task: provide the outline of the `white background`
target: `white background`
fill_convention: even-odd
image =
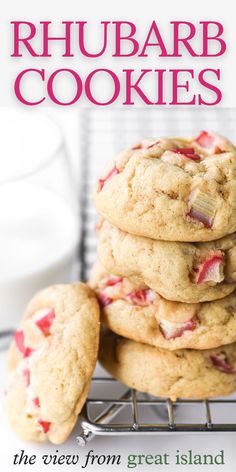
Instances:
[[[200,0],[193,2],[183,0],[162,2],[146,0],[145,2],[124,1],[114,2],[101,0],[97,2],[89,0],[83,3],[70,0],[63,2],[43,0],[37,3],[29,0],[9,0],[0,6],[1,25],[0,36],[0,105],[19,106],[12,94],[13,79],[18,69],[27,66],[27,61],[16,64],[9,56],[9,23],[12,19],[45,20],[88,20],[94,25],[102,19],[128,19],[134,21],[141,26],[154,19],[166,26],[170,20],[178,19],[194,21],[207,19],[220,21],[225,24],[228,47],[228,51],[224,58],[219,58],[219,64],[215,60],[214,67],[221,66],[223,74],[222,88],[224,92],[224,106],[236,106],[235,78],[236,74],[236,44],[234,2],[230,1],[225,2],[208,0]],[[150,437],[117,438],[109,438],[101,437],[94,440],[86,449],[78,450],[75,441],[75,435],[64,445],[58,448],[60,452],[65,454],[78,453],[83,457],[91,447],[95,454],[121,454],[123,458],[123,466],[113,470],[126,470],[126,457],[128,453],[154,454],[167,452],[173,454],[176,449],[186,450],[193,449],[195,453],[216,454],[223,448],[225,452],[226,466],[180,466],[176,468],[182,471],[203,470],[216,470],[234,472],[236,463],[235,434],[208,434],[204,435],[174,435]],[[23,470],[23,465],[13,467],[12,462],[13,455],[23,448],[30,455],[36,452],[39,456],[45,452],[51,454],[55,452],[56,446],[34,446],[21,443],[9,429],[6,423],[4,412],[2,412],[0,427],[0,469],[7,472],[12,472],[16,470]],[[76,161],[78,143],[75,138],[76,125],[75,114],[77,107],[73,107],[74,111],[61,111],[59,119],[64,127],[71,153]],[[59,470],[79,470],[79,466],[71,467],[57,466],[44,468],[38,465],[24,468],[35,472]],[[173,466],[148,466],[139,468],[135,470],[173,470]],[[0,359],[0,376],[2,384],[4,383],[4,374],[5,356],[1,354]],[[52,69],[60,65],[60,59],[56,58],[49,63]],[[192,59],[184,62],[184,66],[193,66],[196,60]],[[82,70],[91,69],[91,64],[85,63]],[[99,467],[87,468],[87,470],[99,470],[103,468]],[[109,57],[102,64],[109,66]],[[205,62],[201,60],[201,68]]]

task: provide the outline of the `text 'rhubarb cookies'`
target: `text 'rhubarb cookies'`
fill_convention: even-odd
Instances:
[[[121,153],[102,175],[98,182],[94,197],[95,206],[101,215],[123,231],[159,240],[178,241],[213,241],[236,231],[236,148],[226,139],[218,135],[203,131],[197,137],[187,138],[146,139]]]
[[[23,440],[38,442],[50,441],[56,444],[64,442],[72,430],[88,394],[92,374],[96,364],[99,338],[99,307],[95,296],[89,287],[81,283],[76,283],[72,285],[55,285],[40,292],[33,298],[28,307],[19,329],[16,332],[10,348],[8,363],[9,367],[9,379],[6,394],[6,399],[8,415],[11,426]]]

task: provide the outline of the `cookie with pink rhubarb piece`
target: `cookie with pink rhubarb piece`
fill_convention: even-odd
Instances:
[[[181,349],[173,351],[162,349],[123,338],[107,330],[102,330],[99,357],[101,365],[115,378],[132,388],[160,397],[167,397],[173,400],[180,398],[193,399],[203,399],[228,395],[236,390],[236,343],[214,349],[201,350]]]
[[[190,304],[170,301],[166,300],[157,293],[143,284],[138,283],[124,277],[117,277],[107,273],[100,264],[96,262],[91,273],[90,284],[97,294],[101,308],[101,320],[109,329],[117,334],[132,340],[162,348],[173,350],[186,348],[195,349],[209,349],[236,342],[236,291],[222,299],[210,302]]]
[[[12,427],[23,440],[38,442],[50,441],[56,444],[64,442],[72,430],[88,394],[92,374],[96,364],[99,338],[99,323],[100,311],[95,295],[89,287],[81,283],[75,283],[71,285],[56,285],[45,289],[37,294],[29,304],[19,328],[16,332],[10,348],[8,360],[9,378],[6,393],[6,403],[9,420]]]
[[[234,291],[236,284],[236,233],[215,241],[202,243],[187,243],[164,241],[159,241],[126,233],[111,225],[108,221],[104,220],[100,224],[98,232],[98,258],[107,271],[119,277],[130,277],[152,289],[168,300],[190,303],[195,303],[219,299],[228,295]]]
[[[213,241],[236,231],[236,148],[230,141],[214,133],[203,131],[197,136],[189,138],[171,138],[145,139],[121,153],[105,171],[99,180],[94,195],[94,200],[97,211],[105,218],[122,230],[134,234],[160,240],[193,242],[191,241]]]

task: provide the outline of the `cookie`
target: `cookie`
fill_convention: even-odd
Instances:
[[[9,420],[12,427],[22,440],[41,442],[50,441],[55,444],[64,442],[72,430],[79,414],[86,399],[92,374],[96,364],[99,338],[99,308],[95,295],[89,287],[81,283],[75,283],[71,285],[58,285],[52,286],[38,293],[29,304],[19,328],[16,332],[10,348],[8,361],[9,373],[9,380],[6,395],[6,403]]]
[[[236,342],[236,292],[220,300],[195,304],[191,304],[169,301],[144,285],[135,283],[130,279],[113,276],[105,271],[100,264],[96,263],[91,273],[90,284],[97,294],[101,307],[101,320],[109,329],[117,334],[132,340],[162,348],[172,350],[188,348],[195,349],[209,349]]]
[[[162,241],[158,241],[126,233],[116,228],[106,221],[102,221],[98,233],[98,256],[102,264],[108,272],[118,276],[135,278],[136,281],[146,285],[168,300],[190,303],[209,301],[222,298],[234,291],[236,284],[236,234],[230,235],[214,242],[200,243],[186,243]]]
[[[236,390],[236,343],[231,344],[217,349],[212,349],[203,351],[195,350],[185,350],[185,349],[174,351],[165,350],[148,345],[135,342],[118,336],[109,331],[104,331],[102,335],[100,347],[99,359],[102,366],[114,377],[123,383],[142,392],[146,392],[152,395],[160,397],[166,397],[176,400],[177,398],[194,399],[203,399],[227,395]]]
[[[175,138],[144,140],[121,153],[107,169],[99,180],[94,195],[94,202],[97,210],[103,217],[122,230],[134,234],[160,240],[192,242],[197,241],[213,241],[236,231],[236,148],[226,139],[213,133],[201,132],[199,136],[191,138]]]

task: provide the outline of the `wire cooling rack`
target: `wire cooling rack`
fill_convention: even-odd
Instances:
[[[77,437],[77,441],[80,446],[84,446],[89,441],[96,435],[115,435],[146,434],[205,432],[231,432],[236,431],[236,424],[234,423],[236,410],[236,400],[232,399],[190,400],[180,400],[173,402],[169,399],[153,397],[146,394],[142,394],[133,389],[126,389],[119,397],[118,393],[122,388],[121,384],[112,378],[96,377],[92,381],[92,390],[99,385],[103,387],[103,392],[106,391],[106,398],[101,392],[95,397],[91,394],[87,400],[80,416],[82,431]],[[224,410],[220,412],[223,419],[219,421],[219,409]]]
[[[91,266],[96,257],[96,235],[95,228],[97,217],[92,202],[92,192],[104,164],[123,148],[137,141],[142,137],[172,135],[189,135],[198,133],[203,129],[220,132],[236,142],[236,109],[193,109],[189,108],[182,110],[172,109],[154,110],[138,108],[134,109],[117,109],[113,110],[85,109],[80,112],[81,174],[81,215],[82,231],[80,248],[81,272],[81,279],[87,280]],[[77,439],[79,445],[84,445],[96,435],[160,434],[185,432],[231,432],[236,431],[236,399],[232,397],[202,401],[180,400],[173,402],[168,399],[157,398],[149,396],[123,386],[117,381],[108,377],[96,377],[92,379],[91,391],[81,414],[81,432]]]

